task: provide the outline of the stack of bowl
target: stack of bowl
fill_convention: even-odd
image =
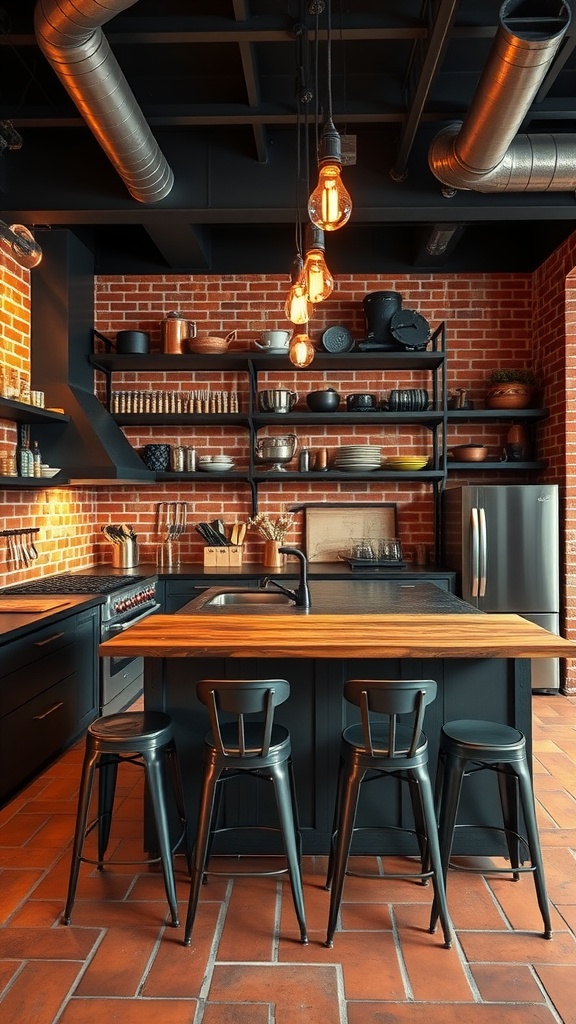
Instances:
[[[216,455],[212,456],[200,456],[198,460],[198,469],[209,472],[222,472],[230,470],[234,467],[234,463],[233,459],[225,455]]]

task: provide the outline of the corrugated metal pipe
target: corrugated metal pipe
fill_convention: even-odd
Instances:
[[[38,0],[35,10],[35,30],[38,44],[133,197],[141,203],[154,203],[166,197],[173,187],[174,177],[110,48],[100,27],[116,15],[134,4],[137,0]]]
[[[429,152],[429,167],[445,186],[487,193],[521,191],[567,191],[576,189],[576,135],[516,135],[555,56],[570,23],[571,13],[566,0],[507,0],[500,9],[500,22],[491,50],[469,110],[463,122],[449,125],[435,137]]]

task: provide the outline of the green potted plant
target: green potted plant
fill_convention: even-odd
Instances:
[[[535,375],[531,370],[519,368],[499,368],[490,372],[487,379],[486,408],[528,408],[532,403],[537,386],[537,380]]]

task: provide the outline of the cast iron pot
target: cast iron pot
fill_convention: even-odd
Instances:
[[[372,411],[376,409],[377,405],[376,397],[372,394],[362,393],[354,393],[346,397],[346,403],[348,411],[358,411],[356,412]]]
[[[142,354],[149,354],[150,350],[150,335],[146,332],[135,330],[122,330],[117,333],[115,344],[100,332],[93,328],[93,335],[103,341],[106,347],[106,351],[109,352],[115,348],[117,354],[121,355]]]
[[[325,390],[312,392],[306,396],[306,401],[310,410],[316,412],[332,412],[338,409],[340,402],[340,396],[334,389],[330,388]]]

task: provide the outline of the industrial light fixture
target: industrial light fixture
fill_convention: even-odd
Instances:
[[[328,115],[322,131],[318,148],[318,156],[319,176],[318,183],[308,199],[308,213],[313,224],[324,231],[335,231],[344,226],[349,219],[352,211],[352,200],[341,179],[342,155],[340,136],[333,122],[332,107],[331,26],[331,0],[326,0],[327,22],[327,69]]]
[[[22,225],[16,224],[9,226],[4,222],[0,220],[0,249],[14,259],[21,266],[27,269],[32,269],[39,264],[42,258],[42,250],[29,229]]]
[[[291,286],[288,292],[285,303],[285,314],[288,320],[297,325],[306,324],[312,315],[312,307],[308,297],[306,285],[304,278],[304,260],[299,252],[294,260],[291,277]]]
[[[306,248],[301,279],[306,291],[310,303],[315,304],[328,298],[332,293],[334,286],[334,281],[325,260],[324,232],[315,225],[308,224],[306,230]]]
[[[289,359],[292,364],[300,368],[305,368],[311,364],[315,355],[315,350],[311,340],[307,333],[301,332],[292,337],[289,347]]]

